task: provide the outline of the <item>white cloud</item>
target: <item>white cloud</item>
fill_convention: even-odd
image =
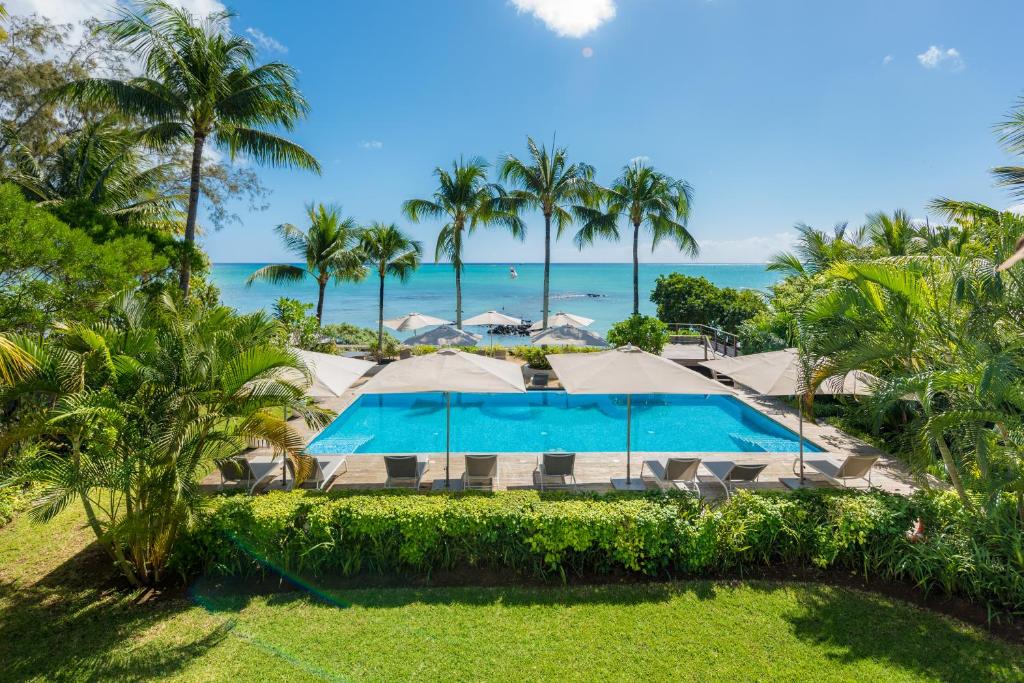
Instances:
[[[883,65],[887,65],[893,62],[894,58],[892,55],[887,55],[883,58],[882,63]]]
[[[384,145],[382,141],[376,140],[364,140],[359,143],[360,148],[367,150],[377,150],[381,149]]]
[[[265,50],[270,52],[287,53],[289,48],[272,37],[264,33],[259,28],[249,27],[244,30],[252,39],[256,45]]]
[[[531,13],[559,36],[565,37],[580,38],[616,16],[615,0],[509,0],[520,13]]]
[[[965,64],[958,50],[954,48],[945,49],[940,46],[931,45],[925,52],[917,55],[917,59],[922,66],[929,69],[937,68],[943,65],[947,65],[953,70],[960,70],[964,68]]]
[[[650,157],[646,155],[639,155],[634,157],[629,160],[629,165],[638,164],[636,163],[645,164],[650,162]]]

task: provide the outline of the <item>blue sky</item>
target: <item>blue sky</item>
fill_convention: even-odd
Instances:
[[[297,67],[313,112],[293,135],[323,161],[323,175],[267,169],[260,174],[271,192],[269,210],[250,213],[242,207],[243,222],[202,238],[214,261],[261,261],[285,258],[271,228],[282,221],[300,222],[305,201],[337,202],[359,220],[397,221],[432,249],[437,225],[411,225],[399,214],[402,200],[432,192],[432,169],[461,155],[480,155],[493,162],[503,153],[524,153],[526,135],[568,146],[571,157],[595,164],[600,181],[610,181],[631,158],[642,156],[660,170],[689,181],[696,189],[691,228],[707,262],[756,262],[787,245],[797,220],[825,227],[843,219],[857,224],[868,211],[904,208],[921,217],[929,199],[943,194],[1005,207],[1013,202],[993,185],[987,169],[1007,161],[991,128],[1024,92],[1019,47],[1024,3],[1011,1],[873,0],[834,3],[817,0],[479,0],[281,3],[277,0],[239,0],[228,5],[239,14],[233,25],[261,42],[265,59],[284,59]],[[529,238],[520,244],[493,230],[477,232],[468,243],[467,256],[472,261],[524,262],[542,260],[541,217],[528,216]],[[577,253],[568,235],[554,247],[555,261],[623,261],[629,258],[627,241]],[[45,9],[56,0],[14,0],[12,10]],[[685,260],[668,248],[641,258],[661,262]],[[180,0],[200,11],[216,6],[216,0]],[[84,0],[82,12],[110,4]]]

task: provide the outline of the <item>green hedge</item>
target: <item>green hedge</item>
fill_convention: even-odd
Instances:
[[[742,573],[774,565],[810,568],[855,570],[869,577],[909,581],[923,590],[961,595],[1000,611],[1024,614],[1024,538],[1010,508],[983,518],[967,514],[948,494],[919,494],[909,498],[880,492],[808,491],[785,494],[740,492],[728,502],[709,509],[691,495],[658,493],[593,495],[541,494],[526,490],[492,494],[428,494],[385,492],[275,493],[255,498],[238,495],[214,497],[179,548],[174,562],[181,572],[244,575],[263,572],[268,567],[312,576],[417,573],[473,567],[507,570],[543,578],[600,573],[633,573],[651,576],[711,576]],[[926,540],[910,543],[905,534],[919,517],[927,530]]]
[[[552,369],[546,355],[597,352],[607,350],[603,348],[575,346],[552,346],[540,347],[521,345],[510,348],[510,352],[515,356],[524,360],[533,369]]]

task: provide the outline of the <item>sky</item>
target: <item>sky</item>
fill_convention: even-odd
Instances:
[[[903,208],[923,218],[929,201],[940,195],[1005,207],[1014,203],[1005,191],[995,187],[988,169],[1012,161],[1000,148],[993,128],[1024,92],[1019,46],[1024,4],[1018,0],[854,0],[376,0],[372,2],[234,0],[232,27],[258,44],[263,60],[283,60],[295,66],[312,112],[290,135],[322,161],[323,174],[260,168],[260,176],[271,193],[263,212],[239,203],[240,222],[201,237],[214,262],[262,262],[288,259],[272,230],[280,222],[302,223],[305,202],[337,203],[358,220],[395,222],[422,241],[432,258],[438,223],[412,224],[400,214],[404,199],[430,196],[434,188],[433,169],[461,157],[482,156],[494,165],[502,154],[526,154],[526,136],[567,147],[571,159],[595,165],[599,182],[609,183],[636,157],[695,188],[690,229],[701,247],[700,262],[761,262],[791,243],[797,221],[827,229],[839,220],[859,225],[867,212]],[[543,260],[543,217],[527,215],[528,238],[521,243],[494,229],[480,229],[466,243],[466,261],[523,263]],[[110,12],[107,0],[6,0],[12,13],[35,11],[66,21]],[[553,261],[617,262],[630,260],[629,241],[601,243],[581,253],[573,246],[570,229],[553,247]],[[642,243],[641,260],[652,262],[689,262],[666,244],[653,253]],[[223,6],[216,0],[176,0],[195,12],[207,12]]]

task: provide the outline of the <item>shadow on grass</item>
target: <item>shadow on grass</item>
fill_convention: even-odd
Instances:
[[[950,618],[935,614],[901,601],[836,587],[800,584],[799,610],[786,615],[796,637],[826,649],[830,658],[843,663],[864,660],[883,662],[938,680],[1024,680],[1024,663],[1019,650]],[[779,591],[785,586],[754,583],[750,586],[762,591]]]
[[[139,638],[149,629],[191,607],[186,600],[140,601],[141,594],[126,587],[111,570],[109,559],[95,543],[70,558],[34,583],[27,586],[5,581],[0,586],[0,680],[54,679],[133,680],[162,677],[172,674],[222,641],[232,629],[231,621],[207,629],[183,644],[149,646]],[[138,643],[127,648],[125,643]]]

